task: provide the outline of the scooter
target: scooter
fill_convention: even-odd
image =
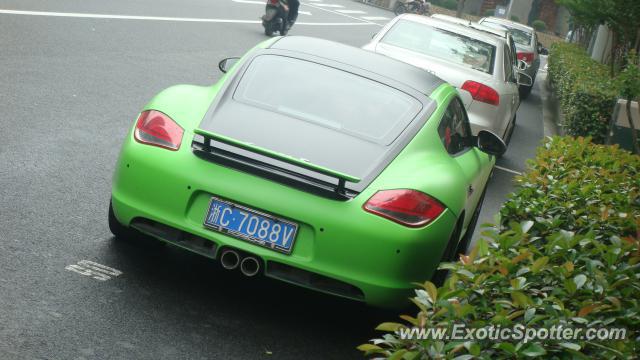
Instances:
[[[397,16],[403,13],[410,13],[427,16],[430,15],[430,3],[425,0],[398,0],[394,8],[394,12]]]
[[[275,32],[279,32],[283,37],[287,34],[289,29],[288,16],[289,12],[289,8],[287,0],[267,0],[265,13],[262,17],[262,24],[264,28],[265,35],[272,36]]]

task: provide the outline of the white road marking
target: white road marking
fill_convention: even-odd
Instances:
[[[497,165],[493,166],[497,169],[511,173],[517,175],[522,175],[522,173],[511,169],[505,168]]]
[[[367,20],[372,20],[370,21],[379,20],[389,20],[389,18],[388,17],[376,16],[363,16],[360,18]]]
[[[23,15],[38,16],[61,17],[84,18],[112,19],[131,20],[169,21],[180,22],[192,22],[215,23],[234,23],[261,24],[261,20],[218,19],[214,18],[194,18],[172,17],[145,16],[123,15],[102,14],[82,13],[53,12],[39,11],[30,11],[14,10],[0,9],[0,14]],[[378,25],[377,23],[361,22],[346,23],[334,22],[296,22],[296,25],[321,26],[358,26],[374,24]]]
[[[363,19],[349,15],[340,13],[334,10],[327,9],[322,7],[318,6],[319,4],[300,3],[300,4],[328,12],[346,17],[363,22],[370,25],[374,25],[382,27],[383,25],[378,24],[374,22]]]
[[[256,4],[261,5],[265,5],[267,4],[263,1],[247,0],[231,0],[234,2],[239,3]]]
[[[343,10],[336,10],[337,12],[345,14],[366,14],[366,12],[358,10],[350,10],[347,9]]]
[[[333,4],[321,4],[319,3],[315,5],[317,6],[331,8],[344,8],[344,6],[343,5]]]
[[[67,270],[72,271],[85,276],[89,276],[97,280],[101,281],[105,281],[118,276],[122,274],[122,272],[116,269],[91,261],[87,260],[82,260],[75,264],[69,265],[64,268]]]

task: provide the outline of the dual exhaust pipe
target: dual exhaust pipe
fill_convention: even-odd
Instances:
[[[244,256],[235,250],[231,249],[224,249],[221,254],[220,261],[223,268],[229,270],[233,270],[239,267],[242,274],[248,277],[252,277],[256,275],[260,272],[261,265],[260,261],[257,257],[250,255]]]

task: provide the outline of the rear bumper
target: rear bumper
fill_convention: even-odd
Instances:
[[[114,175],[112,191],[112,203],[115,216],[122,225],[134,227],[160,239],[212,258],[217,258],[221,248],[230,247],[259,257],[266,266],[265,275],[294,284],[383,307],[394,307],[406,303],[414,282],[429,279],[437,266],[456,221],[455,216],[448,210],[426,228],[410,229],[365,212],[361,208],[362,202],[371,195],[364,193],[348,202],[326,199],[208,162],[193,155],[189,145],[185,144],[176,152],[140,144],[130,139],[125,142]],[[291,255],[287,255],[207,229],[203,225],[209,199],[214,195],[299,222],[300,226]],[[140,227],[144,221],[174,230],[173,236]]]

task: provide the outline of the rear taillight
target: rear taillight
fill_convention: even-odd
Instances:
[[[418,227],[426,225],[438,217],[446,209],[440,202],[425,194],[415,190],[399,189],[397,190],[387,190],[379,191],[375,194],[365,203],[363,207],[365,211],[378,215],[409,227]]]
[[[183,129],[174,121],[170,117],[163,113],[155,110],[148,110],[141,113],[137,121],[134,133],[134,138],[139,142],[164,148],[175,151],[178,150],[181,144],[183,133]]]
[[[490,87],[472,80],[468,80],[462,85],[461,89],[468,91],[471,95],[473,99],[482,102],[497,106],[499,105],[499,95],[494,89]]]
[[[529,66],[533,62],[534,54],[529,52],[517,52],[517,58],[518,60],[522,60],[526,62]]]

